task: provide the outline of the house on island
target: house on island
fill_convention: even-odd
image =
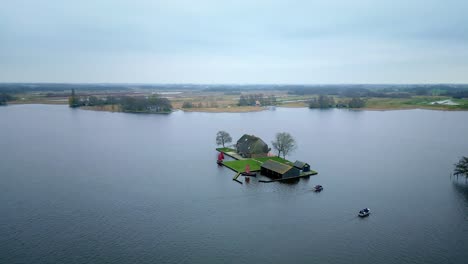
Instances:
[[[267,157],[268,153],[270,149],[266,143],[262,140],[254,135],[249,135],[245,134],[237,141],[236,146],[236,150],[238,154],[245,158]]]
[[[300,176],[300,169],[299,169],[294,166],[292,166],[272,160],[268,160],[262,164],[261,167],[261,174],[268,177],[276,179],[283,179]]]
[[[296,160],[293,166],[298,169],[302,172],[309,172],[310,170],[310,165],[308,163],[302,162],[298,160]]]

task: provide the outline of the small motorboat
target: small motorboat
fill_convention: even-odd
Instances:
[[[365,208],[365,209],[360,210],[358,216],[361,217],[365,217],[369,216],[370,212],[370,209],[369,208]]]
[[[321,192],[323,190],[323,186],[319,185],[315,185],[317,186],[314,186],[314,191],[317,192]]]
[[[251,172],[250,170],[250,166],[251,165],[247,164],[246,163],[245,172],[242,172],[241,175],[244,176],[249,176],[256,177],[256,173],[255,172]]]

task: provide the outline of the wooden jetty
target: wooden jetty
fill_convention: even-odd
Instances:
[[[235,181],[241,184],[244,184],[242,182],[237,179],[241,174],[242,173],[238,173],[233,177],[233,181]]]

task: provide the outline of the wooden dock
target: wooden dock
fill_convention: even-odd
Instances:
[[[241,174],[242,173],[238,173],[233,177],[233,181],[235,181],[241,184],[244,184],[242,182],[237,179]]]

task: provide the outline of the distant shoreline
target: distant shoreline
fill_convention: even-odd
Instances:
[[[171,108],[175,111],[180,110],[186,112],[213,113],[236,113],[259,112],[277,107],[292,108],[308,108],[311,102],[313,107],[332,106],[331,108],[374,111],[387,111],[417,109],[448,111],[468,111],[468,97],[464,97],[468,91],[468,87],[464,90],[454,90],[450,87],[443,90],[425,87],[425,95],[419,95],[419,88],[394,90],[356,89],[357,90],[330,87],[330,91],[324,92],[320,89],[312,90],[293,88],[278,90],[273,89],[267,90],[251,90],[247,89],[234,91],[218,90],[195,90],[185,89],[168,93],[166,90],[158,91],[141,89],[113,90],[82,90],[77,92],[77,96],[85,100],[92,99],[101,103],[91,106],[85,103],[79,106],[81,109],[99,111],[122,112],[118,104],[105,102],[109,98],[147,98],[155,96],[169,101]],[[11,104],[50,104],[61,105],[69,103],[70,92],[66,90],[54,91],[45,91],[39,92],[26,91],[14,94],[14,100],[7,102]],[[329,103],[316,104],[318,100],[322,95]],[[351,100],[360,100],[350,105]],[[440,95],[444,90],[446,95]]]
[[[421,109],[422,110],[445,111],[455,112],[460,111],[468,111],[468,109],[454,108],[449,108],[442,106],[410,106],[406,107],[374,107],[352,108],[329,108],[325,109],[315,108],[310,108],[311,109],[323,110],[340,109],[346,109],[356,111],[390,111],[413,110]],[[190,108],[186,109],[182,108],[174,108],[172,112],[181,111],[189,113],[247,113],[260,112],[269,110],[268,107],[253,107],[229,107],[207,108]],[[170,114],[171,112],[157,112],[153,113],[147,112],[130,112],[122,111],[119,109],[112,109],[110,105],[104,106],[85,106],[76,108],[78,109],[89,111],[107,112],[124,113],[149,114]],[[66,105],[68,104],[53,102],[37,102],[31,101],[25,102],[17,101],[13,101],[8,104],[13,105],[42,104],[45,105]],[[277,108],[308,108],[308,106],[290,105],[276,105]],[[9,105],[1,105],[5,107]]]

